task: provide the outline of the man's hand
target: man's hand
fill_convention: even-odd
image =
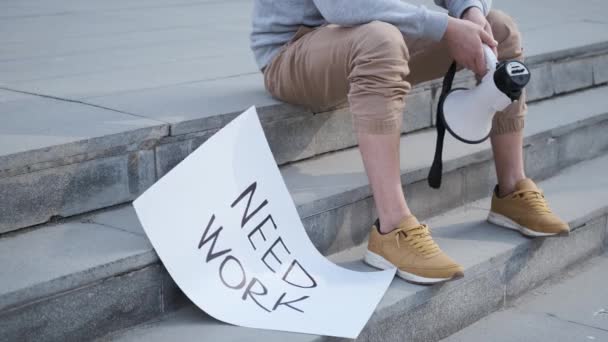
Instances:
[[[487,20],[482,11],[477,7],[471,7],[466,10],[462,16],[462,19],[470,21],[481,26],[493,39],[493,34],[492,29],[490,24]],[[497,51],[496,47],[493,47],[493,50],[496,56],[497,55]]]
[[[472,71],[479,76],[484,76],[486,72],[486,67],[484,54],[482,44],[486,44],[495,50],[498,44],[494,39],[488,24],[489,33],[479,24],[475,23],[471,20],[467,20],[452,18],[448,18],[448,26],[443,38],[447,44],[449,52],[457,63]],[[465,16],[477,17],[473,8],[465,12]],[[481,15],[481,19],[487,23],[487,21],[481,12],[477,9]],[[479,21],[479,18],[474,19]]]

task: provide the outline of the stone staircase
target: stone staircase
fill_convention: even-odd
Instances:
[[[490,198],[475,201],[434,217],[427,221],[433,228],[434,236],[443,249],[462,263],[465,268],[465,279],[429,287],[413,285],[396,278],[357,341],[437,341],[467,326],[510,303],[515,298],[572,265],[605,251],[608,241],[607,221],[608,213],[608,181],[603,179],[608,165],[608,156],[603,156],[562,170],[559,174],[540,183],[556,210],[568,221],[573,230],[570,236],[532,240],[485,222]],[[296,341],[300,342],[343,341],[337,338],[258,330],[231,326],[216,321],[191,305],[132,329],[107,336],[98,340],[120,342],[177,340],[182,341]],[[373,271],[361,262],[365,243],[348,250],[328,256],[331,260],[346,267],[361,271]]]
[[[59,90],[49,93],[0,81],[0,123],[6,122],[0,141],[0,341],[80,341],[98,338],[109,341],[166,340],[261,341],[280,340],[309,341],[336,340],[331,338],[247,329],[221,324],[194,308],[171,280],[145,236],[129,203],[246,107],[255,103],[272,149],[311,240],[321,252],[337,263],[363,271],[370,270],[360,262],[368,230],[375,216],[372,199],[346,109],[319,114],[278,102],[264,93],[259,73],[242,70],[240,75],[199,82],[185,82],[168,87],[151,87],[109,94],[72,91],[79,96],[68,97]],[[542,27],[528,29],[532,42],[527,61],[534,74],[529,89],[530,102],[525,137],[527,175],[541,182],[554,209],[576,229],[570,237],[530,240],[483,222],[495,179],[490,144],[466,145],[448,140],[444,154],[444,176],[441,190],[431,190],[425,182],[434,149],[434,111],[441,85],[439,79],[417,86],[409,96],[402,134],[402,178],[412,210],[431,225],[440,246],[466,267],[464,279],[438,286],[422,287],[395,280],[359,339],[363,341],[437,341],[481,318],[557,272],[604,249],[607,242],[608,182],[603,179],[608,162],[608,34],[584,35],[601,24],[582,21],[568,29],[558,44],[546,44],[547,33]],[[514,5],[509,9],[524,27],[534,21]],[[251,4],[248,0],[209,4],[211,9]],[[474,83],[470,74],[461,73],[456,81],[460,86]],[[557,7],[567,5],[566,1],[555,1]]]

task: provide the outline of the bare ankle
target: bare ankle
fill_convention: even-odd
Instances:
[[[509,186],[501,185],[498,186],[498,197],[504,197],[514,192],[515,190],[515,186],[514,184],[512,185],[507,185]]]
[[[511,178],[502,182],[499,182],[498,191],[498,195],[499,197],[503,197],[508,195],[512,193],[516,190],[516,184],[527,177],[524,175],[519,175],[519,176]]]
[[[390,215],[383,217],[382,216],[379,218],[380,224],[380,232],[384,234],[389,233],[395,229],[406,217],[412,216],[412,214],[409,210],[403,214],[397,215]]]

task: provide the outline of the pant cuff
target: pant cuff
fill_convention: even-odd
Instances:
[[[524,117],[507,118],[503,118],[498,115],[496,115],[493,121],[493,124],[491,132],[491,136],[493,136],[512,133],[519,132],[523,130],[525,125],[525,121]]]
[[[382,135],[387,134],[401,133],[402,119],[401,114],[388,119],[371,119],[361,118],[354,115],[353,122],[355,131],[359,133],[374,134]]]

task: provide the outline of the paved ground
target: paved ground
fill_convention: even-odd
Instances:
[[[540,342],[608,341],[608,292],[607,288],[608,278],[608,254],[604,254],[579,267],[570,270],[554,281],[535,290],[516,301],[510,308],[493,314],[444,340],[444,342],[475,342],[479,341],[508,342],[525,342],[529,341]]]
[[[88,1],[70,0],[7,0],[2,2],[0,16],[0,59],[0,84],[6,88],[75,99],[89,99],[145,89],[224,79],[257,73],[249,47],[250,16],[253,0],[128,0]],[[585,0],[574,6],[570,0],[540,0],[532,2],[523,0],[494,0],[494,6],[515,15],[524,34],[528,54],[594,42],[605,41],[608,36],[608,20],[605,16],[608,4],[600,0]],[[414,3],[421,3],[433,8],[432,0],[408,0]],[[559,39],[545,39],[553,35]]]
[[[274,101],[265,93],[249,47],[251,0],[109,0],[105,1],[81,0],[4,0],[0,6],[0,79],[0,152],[4,155],[167,122],[173,122],[240,110],[251,105],[268,105]],[[525,46],[528,55],[574,47],[608,40],[607,1],[587,0],[574,5],[568,0],[494,0],[494,6],[510,13],[516,18],[524,34]],[[408,0],[434,7],[432,0]]]

